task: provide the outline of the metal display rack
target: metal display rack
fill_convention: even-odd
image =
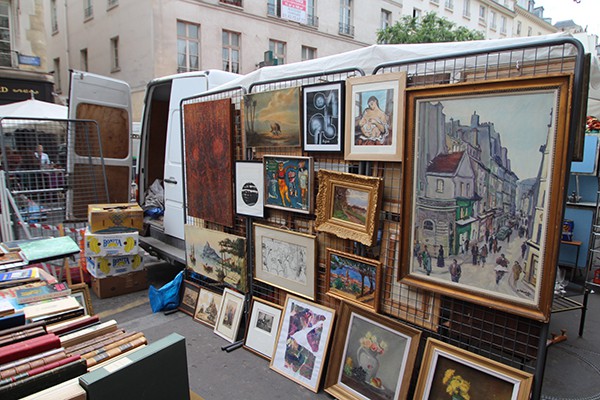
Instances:
[[[280,305],[284,303],[286,294],[284,290],[253,280],[254,254],[252,223],[256,222],[301,233],[317,235],[317,303],[333,308],[339,308],[340,300],[326,295],[327,287],[325,265],[326,248],[331,248],[378,260],[382,263],[384,278],[380,313],[420,329],[423,333],[419,350],[421,355],[427,337],[437,338],[485,357],[534,373],[533,399],[540,399],[545,360],[548,324],[447,296],[441,296],[400,284],[396,278],[399,263],[400,213],[403,166],[398,162],[364,161],[346,161],[343,154],[327,153],[303,153],[301,148],[244,148],[242,106],[245,91],[242,87],[231,90],[211,93],[183,100],[181,105],[229,98],[235,107],[235,160],[260,160],[266,154],[313,156],[315,173],[321,168],[329,170],[381,177],[384,183],[383,207],[380,213],[380,230],[376,244],[368,247],[357,242],[314,231],[315,215],[294,213],[273,209],[265,209],[265,219],[236,216],[234,227],[230,229],[187,216],[186,223],[242,236],[247,239],[247,254],[248,282],[252,282],[246,297],[247,305],[252,295]],[[534,41],[518,47],[502,47],[484,51],[454,54],[443,58],[431,57],[381,65],[376,68],[374,74],[383,74],[400,71],[407,72],[409,87],[468,82],[483,82],[516,77],[539,77],[557,74],[574,74],[572,115],[578,116],[582,106],[575,100],[581,98],[584,83],[582,79],[584,64],[583,49],[578,41],[568,38],[560,38],[555,40]],[[317,83],[333,82],[364,74],[361,69],[348,69],[288,78],[284,80],[257,82],[248,87],[250,94]],[[223,287],[189,270],[186,278],[213,290],[219,290]],[[412,378],[409,393],[413,393],[420,366],[417,360]],[[571,119],[570,132],[577,132],[580,128],[577,117]],[[600,256],[600,239],[593,251],[596,256]],[[417,297],[415,308],[403,306]],[[596,223],[594,233],[600,237],[600,223]],[[238,347],[240,342],[226,348]],[[182,131],[182,144],[186,140]]]

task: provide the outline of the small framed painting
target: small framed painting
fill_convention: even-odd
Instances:
[[[378,261],[339,251],[327,247],[327,259],[328,265],[326,269],[326,281],[329,285],[326,294],[330,296],[354,302],[360,305],[371,309],[377,312],[379,309],[379,302],[380,288],[382,276],[381,269],[381,263]]]
[[[236,171],[236,214],[262,218],[264,217],[264,186],[263,163],[255,161],[237,161],[235,165]]]
[[[193,317],[200,290],[200,286],[188,280],[184,280],[182,283],[182,295],[180,304],[178,308],[181,311]]]
[[[222,295],[201,287],[194,314],[194,320],[214,328],[218,315],[219,309],[222,299]]]
[[[233,343],[236,340],[242,315],[244,310],[244,295],[228,288],[226,288],[223,293],[222,299],[216,323],[214,329],[215,333],[228,341]]]
[[[489,398],[490,393],[494,393],[494,399],[503,400],[525,400],[529,399],[533,378],[531,374],[429,337],[425,349],[421,368],[416,386],[414,399],[428,399],[441,398],[466,399]]]
[[[315,227],[318,231],[330,233],[342,238],[357,241],[367,246],[371,246],[373,244],[379,221],[379,211],[381,203],[383,186],[381,178],[320,169],[318,173],[319,188],[317,195],[317,203]]]
[[[345,153],[345,160],[401,161],[403,150],[404,116],[406,81],[406,71],[350,78],[346,80],[346,126],[349,132],[346,136]]]
[[[289,295],[285,301],[283,317],[277,336],[276,343],[272,359],[270,364],[270,368],[316,393],[318,389],[324,366],[335,314],[335,310]]]
[[[421,331],[352,304],[342,302],[325,383],[325,391],[342,400],[370,399],[375,400],[406,399],[418,349]]]
[[[308,85],[303,87],[303,150],[309,152],[338,152],[342,150],[344,113],[343,104],[343,94],[344,82],[333,82],[324,84]]]
[[[271,360],[277,333],[281,319],[282,311],[282,307],[273,303],[268,302],[257,297],[253,297],[252,301],[250,317],[247,326],[244,347],[249,350],[266,359]]]
[[[282,156],[264,155],[264,176],[266,192],[265,205],[267,207],[308,214],[312,212],[313,208],[313,198],[312,194],[313,188],[313,162],[312,157]]]

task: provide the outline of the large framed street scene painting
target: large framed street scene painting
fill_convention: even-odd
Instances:
[[[570,94],[570,76],[550,77],[447,86],[412,90],[408,95],[408,129],[404,179],[403,220],[402,260],[399,277],[403,283],[542,321],[549,319],[562,220],[563,188],[567,177],[569,140],[567,107]]]

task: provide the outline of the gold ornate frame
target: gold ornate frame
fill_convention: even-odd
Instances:
[[[71,295],[73,296],[79,293],[81,293],[83,297],[84,302],[84,306],[86,314],[92,316],[94,315],[93,307],[91,299],[89,287],[86,283],[81,283],[75,284],[69,286],[71,290]]]
[[[325,170],[320,169],[318,173],[319,188],[317,195],[317,204],[315,228],[319,231],[333,234],[341,238],[357,241],[367,246],[372,246],[379,222],[379,211],[381,204],[383,185],[382,178]],[[368,192],[368,201],[365,220],[364,224],[348,221],[335,217],[334,202],[335,192],[338,187],[357,191]]]

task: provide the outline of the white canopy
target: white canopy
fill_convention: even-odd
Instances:
[[[0,118],[5,117],[12,117],[24,119],[36,118],[47,119],[68,119],[68,107],[38,100],[32,99],[8,104],[0,106]]]

